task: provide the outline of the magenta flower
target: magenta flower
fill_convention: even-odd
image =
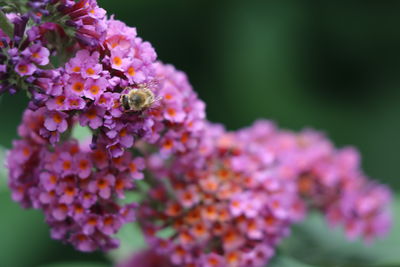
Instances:
[[[111,49],[111,54],[110,58],[111,66],[112,68],[117,70],[124,71],[124,70],[129,63],[129,60],[126,55],[126,50],[114,49],[112,51]]]
[[[96,179],[96,180],[91,181],[88,186],[89,191],[92,193],[98,193],[99,196],[105,199],[107,199],[111,197],[111,190],[115,183],[115,179],[114,175],[111,174],[99,173]]]
[[[22,61],[17,64],[16,64],[15,68],[15,72],[19,74],[21,76],[29,76],[33,74],[37,69],[37,67],[32,63],[30,63],[26,61]]]
[[[50,110],[55,110],[62,111],[67,110],[66,96],[62,95],[49,99],[46,103],[46,107]]]
[[[64,132],[66,129],[67,131],[68,124],[66,119],[68,115],[62,112],[54,111],[52,111],[48,113],[47,112],[46,117],[44,123],[44,125],[48,131],[53,131]]]
[[[32,45],[20,53],[27,58],[28,58],[33,62],[39,65],[47,65],[49,62],[49,57],[50,53],[48,49],[38,44],[34,44]]]
[[[97,60],[94,62],[90,62],[90,61],[85,63],[84,68],[82,72],[82,77],[86,79],[88,78],[97,79],[101,77],[100,74],[102,70],[102,65],[97,63],[98,61],[98,57],[97,55]]]
[[[79,75],[75,74],[71,74],[69,77],[68,82],[67,80],[66,91],[70,94],[74,94],[78,96],[83,96],[84,94],[84,88],[85,80]]]
[[[55,163],[55,167],[64,177],[75,173],[76,170],[73,165],[73,159],[72,155],[67,152],[64,152],[60,153],[59,157]]]
[[[75,160],[74,165],[77,171],[78,176],[83,179],[84,179],[88,178],[91,173],[92,169],[92,162],[87,157],[85,154],[83,154],[75,156]]]
[[[127,127],[123,127],[125,128],[120,129],[117,134],[118,136],[119,142],[123,147],[128,148],[132,147],[134,142],[134,138],[133,136],[129,134],[129,131]]]
[[[143,179],[144,176],[142,172],[141,172],[144,168],[145,167],[145,163],[143,158],[137,157],[129,163],[128,167],[132,178],[137,179]]]
[[[67,110],[82,110],[85,108],[86,104],[85,100],[75,95],[71,95],[66,98],[64,103],[65,103],[64,109]]]
[[[79,250],[85,252],[90,252],[95,250],[97,246],[95,242],[91,238],[86,235],[82,234],[73,234],[75,235],[71,236],[70,242]]]
[[[95,231],[97,229],[101,227],[102,226],[102,222],[99,216],[95,215],[92,215],[85,218],[85,221],[83,225],[83,233],[87,235],[92,235]]]
[[[61,183],[59,188],[60,192],[57,193],[61,196],[60,200],[60,203],[64,203],[68,205],[69,205],[74,201],[77,196],[77,190],[74,183]]]
[[[103,124],[103,120],[102,118],[105,112],[102,108],[94,107],[92,107],[88,109],[80,116],[80,122],[81,126],[85,126],[87,125],[93,129],[97,129],[98,128]]]
[[[121,227],[122,226],[122,222],[120,220],[117,216],[109,215],[105,217],[104,217],[100,227],[99,230],[103,233],[107,235],[112,235],[116,233]]]
[[[47,172],[42,172],[40,175],[40,180],[43,185],[44,189],[49,192],[50,191],[55,189],[58,182],[58,178],[56,174],[52,174]]]
[[[87,209],[88,208],[92,207],[97,201],[98,197],[90,192],[86,192],[84,191],[80,193],[79,200],[81,204],[82,202],[82,206]]]
[[[86,97],[93,100],[97,100],[103,93],[106,89],[108,85],[108,83],[106,79],[104,78],[100,78],[96,80],[92,79],[88,79],[86,80],[84,88],[85,88],[84,95]]]
[[[66,64],[65,69],[68,74],[81,74],[82,70],[84,70],[84,68],[85,62],[90,60],[90,51],[86,50],[80,50],[76,53],[75,57],[71,58]]]

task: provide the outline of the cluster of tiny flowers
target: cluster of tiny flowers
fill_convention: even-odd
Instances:
[[[32,95],[32,99],[36,101],[43,101],[42,93],[49,87],[48,80],[54,82],[55,77],[59,76],[58,72],[50,62],[50,55],[60,58],[68,57],[70,53],[80,46],[76,44],[77,40],[81,47],[96,47],[104,41],[106,32],[105,11],[97,6],[96,1],[88,0],[75,1],[59,0],[35,1],[31,0],[26,3],[30,10],[25,13],[7,13],[6,16],[13,32],[8,34],[0,29],[0,94],[7,92],[13,94],[21,90],[26,90]]]
[[[58,82],[46,92],[50,96],[46,103],[46,122],[42,131],[47,136],[56,137],[48,140],[53,143],[58,141],[59,137],[67,128],[63,126],[69,118],[78,116],[80,125],[89,127],[96,132],[94,143],[104,144],[113,157],[120,157],[125,150],[133,147],[136,138],[158,146],[165,155],[183,152],[196,147],[199,137],[200,129],[204,127],[205,105],[197,96],[188,82],[185,74],[175,70],[172,66],[154,62],[156,55],[151,45],[137,37],[135,29],[126,27],[123,23],[112,19],[108,23],[108,29],[106,41],[106,50],[98,51],[80,50],[67,64]],[[153,92],[155,98],[153,106],[136,111],[124,109],[121,104],[121,98],[125,95],[129,95],[130,90],[142,90],[142,86]],[[55,133],[50,136],[47,132]]]
[[[81,0],[77,1],[73,0],[29,0],[27,4],[30,8],[30,15],[35,21],[39,23],[42,21],[51,21],[51,23],[55,23],[62,29],[65,34],[78,41],[80,45],[84,46],[95,47],[102,44],[105,38],[106,28],[105,20],[106,11],[98,6],[96,0]]]
[[[93,131],[97,131],[96,138],[97,143],[106,145],[113,157],[119,157],[124,153],[124,149],[132,147],[134,142],[134,134],[140,134],[139,132],[150,123],[144,114],[140,112],[134,113],[124,113],[120,103],[120,99],[123,92],[129,85],[133,85],[149,80],[154,68],[153,64],[156,57],[154,50],[149,43],[143,41],[136,36],[136,29],[128,27],[122,23],[113,19],[106,22],[107,26],[106,38],[103,49],[85,49],[77,51],[76,55],[67,62],[64,68],[58,69],[59,75],[57,79],[46,86],[42,99],[46,99],[37,108],[45,108],[45,121],[42,131],[44,136],[49,136],[48,141],[53,144],[59,141],[59,136],[68,129],[67,121],[77,117],[81,125],[90,127]]]
[[[0,94],[7,92],[13,94],[20,90],[23,87],[28,90],[32,90],[32,86],[36,80],[45,75],[40,67],[48,64],[50,53],[48,49],[44,47],[38,36],[32,30],[28,31],[29,39],[23,40],[26,27],[28,20],[27,16],[12,14],[8,14],[8,17],[14,26],[14,34],[12,38],[7,35],[0,29]]]
[[[178,160],[178,164],[165,165],[164,176],[156,177],[160,183],[152,186],[149,196],[139,208],[138,218],[151,245],[162,255],[168,255],[174,266],[197,266],[202,267],[233,266],[238,267],[243,266],[264,266],[273,255],[275,248],[288,233],[291,224],[302,219],[305,211],[304,203],[298,195],[295,180],[285,180],[277,174],[278,163],[272,150],[244,131],[237,133],[227,133],[210,126],[214,136],[210,149],[199,150],[197,157],[205,157],[203,165],[199,166],[194,162],[183,162]],[[173,228],[173,232],[166,238],[159,238],[160,233]]]
[[[322,211],[331,225],[343,225],[348,238],[353,239],[360,236],[368,242],[387,233],[390,228],[391,217],[389,207],[391,200],[391,192],[387,187],[370,180],[363,174],[360,168],[360,161],[358,152],[352,148],[346,148],[338,150],[333,148],[325,138],[317,133],[308,131],[297,135],[299,150],[303,152],[296,156],[299,157],[303,153],[306,155],[314,154],[314,158],[309,158],[309,163],[299,170],[298,186],[300,194],[309,200],[313,206]]]
[[[118,242],[110,237],[124,224],[132,219],[133,205],[120,206],[115,198],[123,198],[125,191],[133,189],[135,179],[143,179],[144,160],[139,157],[134,158],[131,152],[159,149],[162,160],[173,155],[195,151],[202,138],[200,129],[204,128],[205,106],[191,87],[185,74],[170,66],[155,61],[156,53],[150,44],[137,37],[136,30],[112,18],[104,21],[105,31],[98,40],[100,45],[80,46],[64,66],[46,71],[39,69],[43,75],[31,74],[36,79],[29,82],[41,90],[32,91],[32,97],[19,128],[20,141],[15,141],[8,158],[8,167],[10,171],[10,186],[15,200],[25,207],[42,209],[51,228],[53,237],[73,244],[80,251],[115,248]],[[82,19],[81,25],[88,25],[92,20],[87,17],[89,13],[97,17],[97,26],[102,25],[103,10],[97,8],[94,1],[28,1],[34,13],[42,17],[36,21],[46,21],[51,14],[46,9],[56,8],[57,12],[64,12],[68,18]],[[122,98],[131,96],[131,90],[148,93],[151,100],[145,107],[132,109],[123,105]],[[92,141],[83,146],[70,139],[71,131],[77,123],[92,130]],[[42,38],[43,29],[60,32],[59,24],[45,23],[40,27],[33,27],[30,31],[32,36],[37,36],[38,42],[47,43]],[[44,54],[47,61],[42,60],[43,65],[48,64],[51,52],[45,46],[29,54],[24,52],[18,54],[38,58]]]
[[[96,0],[28,0],[26,4],[28,10],[26,14],[39,28],[43,26],[47,27],[50,25],[59,32],[60,36],[58,37],[67,36],[69,44],[77,41],[82,47],[95,47],[101,45],[105,37],[106,27],[105,23],[106,15],[106,11],[98,6]]]
[[[390,217],[389,204],[391,200],[390,190],[385,186],[372,181],[365,177],[360,168],[360,161],[358,152],[352,148],[336,149],[330,141],[320,133],[309,129],[299,133],[278,130],[270,121],[259,121],[253,126],[252,134],[264,143],[273,148],[280,163],[280,175],[288,179],[296,179],[299,195],[306,199],[310,206],[319,210],[325,215],[330,225],[343,224],[347,235],[351,239],[361,236],[368,241],[383,235],[390,229]]]
[[[37,134],[38,124],[43,121],[43,114],[39,111],[27,110],[24,115],[24,120],[18,131],[23,140],[14,141],[13,148],[9,153],[7,163],[9,170],[9,185],[12,191],[12,198],[24,207],[29,208],[41,209],[45,213],[46,221],[50,226],[52,237],[71,243],[79,250],[83,251],[104,250],[115,248],[119,242],[112,237],[122,225],[134,219],[134,204],[119,205],[118,199],[123,199],[126,191],[133,189],[134,185],[134,180],[143,178],[144,159],[140,157],[134,157],[126,151],[120,158],[110,158],[104,147],[98,147],[94,150],[73,140],[67,141],[51,148],[45,145],[44,140]]]
[[[150,143],[154,143],[159,147],[161,155],[182,155],[194,150],[199,144],[202,138],[202,130],[205,126],[205,106],[204,102],[200,100],[188,81],[187,76],[182,72],[178,71],[171,65],[167,65],[157,62],[155,65],[155,75],[160,84],[158,94],[160,98],[159,107],[152,112],[151,116],[154,121],[153,129],[163,130],[163,136],[158,133],[152,135],[145,140]]]

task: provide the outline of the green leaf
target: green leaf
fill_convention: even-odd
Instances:
[[[6,16],[2,10],[0,10],[0,27],[6,35],[7,34],[11,39],[13,36],[13,30],[14,32],[13,26]]]
[[[395,266],[400,266],[400,244],[399,240],[400,234],[400,199],[396,200],[394,206],[394,224],[392,229],[385,239],[377,240],[373,245],[366,245],[359,240],[354,242],[347,240],[342,229],[338,228],[330,229],[323,218],[318,214],[313,214],[304,222],[294,227],[291,235],[281,246],[282,252],[290,256],[308,264],[314,264],[326,267],[361,267],[372,266],[376,267]]]
[[[69,262],[67,263],[55,263],[47,265],[42,265],[38,267],[105,267],[109,266],[101,263],[83,262]]]

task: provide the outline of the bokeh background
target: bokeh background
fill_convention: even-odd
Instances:
[[[337,146],[353,145],[361,151],[366,173],[396,190],[400,189],[400,30],[400,1],[263,1],[241,1],[115,0],[98,0],[101,6],[129,25],[137,27],[139,35],[152,43],[162,61],[173,64],[187,73],[193,86],[207,105],[208,116],[211,121],[224,123],[231,130],[249,125],[257,118],[268,118],[277,122],[280,127],[297,130],[307,127],[312,127],[325,132]],[[4,181],[0,181],[0,267],[20,267],[40,266],[60,261],[94,261],[107,263],[107,259],[100,254],[84,254],[73,251],[70,247],[51,240],[41,214],[35,211],[24,211],[16,204],[12,203]],[[26,102],[25,95],[3,97],[0,104],[0,145],[9,149],[16,134],[16,129]],[[0,175],[6,170],[0,166]]]

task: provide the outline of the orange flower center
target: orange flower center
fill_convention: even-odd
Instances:
[[[60,124],[63,120],[63,119],[60,114],[57,113],[53,115],[53,119],[55,123]]]
[[[71,162],[69,161],[64,161],[63,164],[63,168],[64,170],[68,170],[71,169]]]
[[[167,111],[168,114],[172,117],[176,116],[176,110],[172,108],[168,108]]]
[[[79,93],[83,91],[84,87],[84,86],[82,82],[78,82],[74,83],[74,84],[72,88],[74,91]]]
[[[55,98],[55,101],[58,106],[62,106],[63,105],[65,100],[65,96],[59,96]]]
[[[92,87],[91,85],[90,91],[93,95],[97,95],[98,94],[100,90],[99,86],[95,85],[93,85]]]
[[[113,59],[113,63],[117,66],[121,66],[122,64],[122,59],[119,57],[114,57]]]
[[[92,119],[96,118],[97,114],[95,110],[93,109],[89,110],[86,114],[86,117],[92,120]]]
[[[134,76],[135,74],[135,69],[133,67],[129,67],[127,71],[130,76]]]
[[[90,75],[94,75],[95,74],[95,70],[94,72],[93,68],[88,68],[86,71],[87,74]]]
[[[28,71],[28,66],[26,65],[19,65],[18,68],[19,72],[23,73],[27,73]]]

